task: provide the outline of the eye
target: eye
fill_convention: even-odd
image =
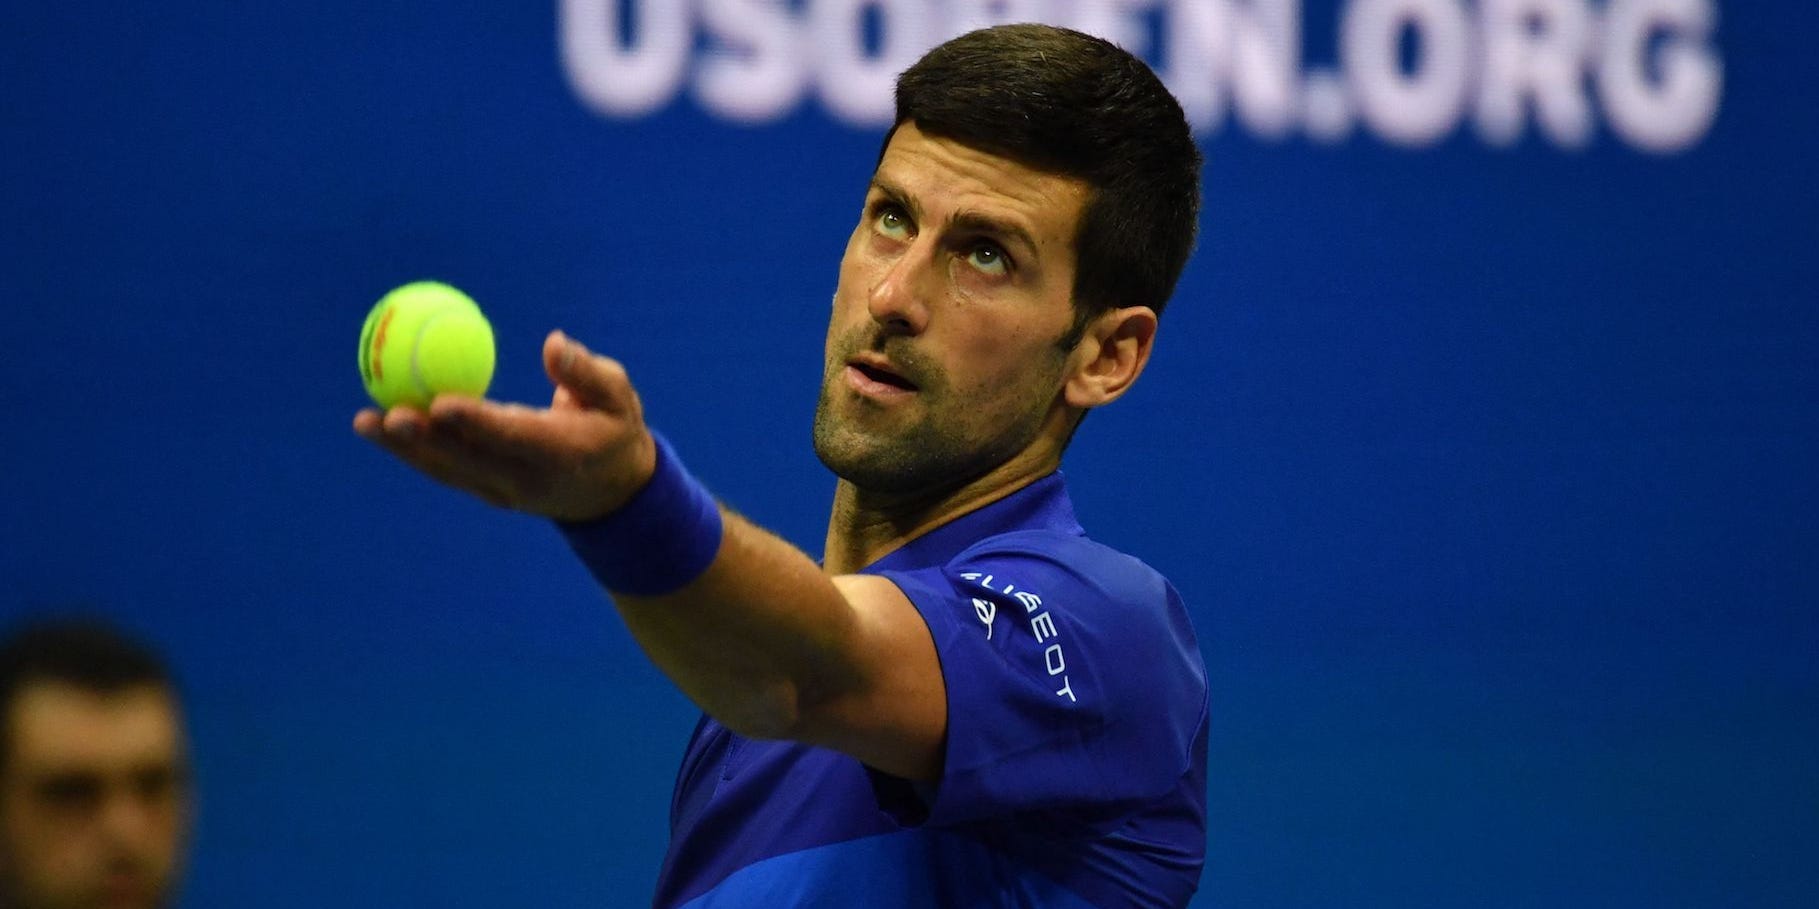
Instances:
[[[875,208],[872,218],[874,230],[884,237],[895,240],[906,240],[910,238],[911,227],[908,217],[898,206],[890,203],[882,203]]]
[[[36,787],[38,798],[43,805],[60,812],[79,812],[91,810],[100,803],[103,787],[100,778],[83,774],[65,774],[51,777],[40,782]]]
[[[174,769],[166,767],[153,767],[141,770],[135,777],[134,781],[139,795],[149,801],[164,801],[176,794],[180,787],[181,777]]]
[[[1010,260],[1001,247],[988,242],[976,244],[968,253],[967,260],[974,268],[985,274],[996,276],[1006,274],[1010,266]]]

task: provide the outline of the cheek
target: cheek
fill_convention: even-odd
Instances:
[[[868,292],[872,282],[863,251],[855,247],[857,240],[849,246],[840,263],[833,303],[833,320],[837,323],[852,318],[853,314],[865,312]]]
[[[862,225],[849,236],[842,254],[839,265],[839,282],[843,290],[862,293],[867,286],[866,278],[871,272],[877,258],[872,247],[873,235]]]
[[[0,852],[0,859],[13,862],[18,873],[29,879],[37,879],[40,883],[79,878],[96,850],[91,844],[94,839],[82,826],[59,822],[50,818],[39,818],[36,822],[8,832],[10,840]]]
[[[829,320],[824,345],[824,354],[831,356],[841,338],[849,332],[852,324],[865,313],[862,277],[850,245],[847,254],[841,259],[837,276],[837,283],[830,304]]]
[[[963,370],[951,374],[956,388],[972,400],[993,402],[987,409],[1000,414],[1025,409],[1039,398],[1046,402],[1054,372],[1049,354],[1037,340],[999,335],[984,330],[969,335],[961,348],[957,362],[968,364]]]

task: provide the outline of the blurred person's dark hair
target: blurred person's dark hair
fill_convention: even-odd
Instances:
[[[152,650],[104,620],[89,616],[36,618],[10,630],[0,641],[0,763],[10,754],[10,724],[4,721],[20,693],[33,684],[54,682],[100,694],[113,694],[144,685],[174,690],[174,680],[164,662]]]

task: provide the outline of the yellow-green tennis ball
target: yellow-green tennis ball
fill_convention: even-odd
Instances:
[[[451,392],[481,397],[489,386],[495,363],[494,339],[490,325],[472,299],[449,285],[429,280],[400,286],[382,297],[367,316],[361,335],[358,362],[367,392],[383,408],[404,405],[425,408],[437,392]]]

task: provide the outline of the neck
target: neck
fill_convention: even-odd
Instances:
[[[985,473],[956,484],[903,493],[886,493],[864,490],[844,479],[838,481],[825,545],[824,567],[831,574],[853,573],[916,538],[959,517],[997,501],[1058,469],[1061,448],[1040,440]]]

